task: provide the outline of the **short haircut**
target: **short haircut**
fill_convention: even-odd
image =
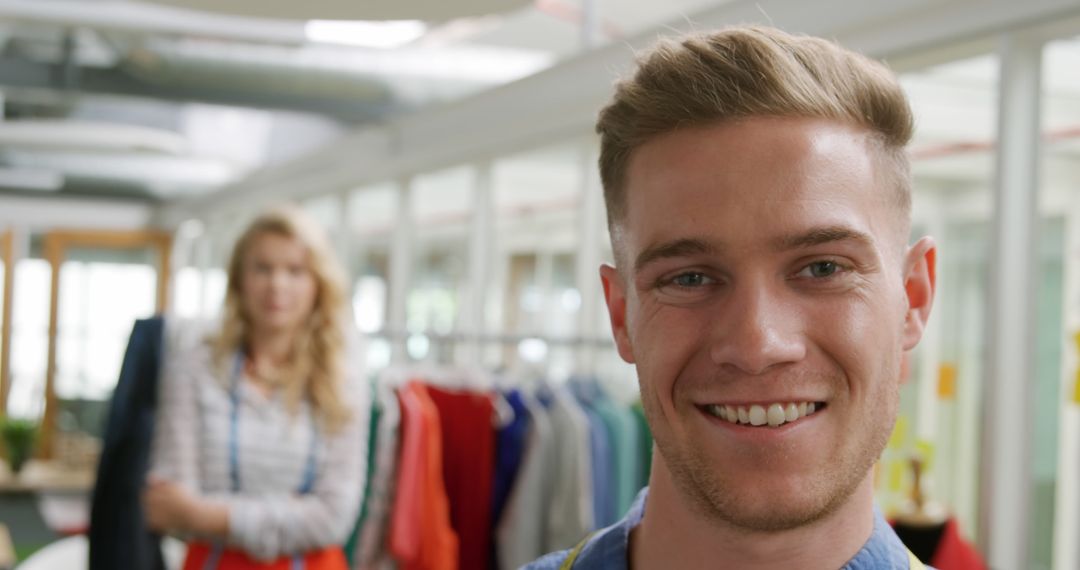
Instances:
[[[910,216],[910,167],[905,148],[913,133],[913,120],[909,104],[894,75],[884,65],[824,39],[794,35],[773,28],[754,26],[740,26],[663,41],[638,57],[636,73],[618,83],[612,101],[600,112],[596,128],[600,136],[600,169],[610,230],[626,216],[627,168],[634,150],[658,136],[681,128],[703,126],[752,117],[795,117],[828,119],[865,128],[880,151],[879,166],[885,182],[895,190],[895,203],[906,221]]]

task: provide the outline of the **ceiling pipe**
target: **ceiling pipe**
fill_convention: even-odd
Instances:
[[[88,2],[76,0],[6,0],[0,3],[0,20],[51,25],[62,27],[87,27],[99,30],[129,33],[139,35],[158,35],[191,36],[226,40],[299,46],[307,43],[305,22],[201,13],[196,11],[132,2]]]

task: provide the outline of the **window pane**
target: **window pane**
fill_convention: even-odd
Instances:
[[[409,332],[448,335],[454,331],[466,285],[467,241],[475,180],[475,172],[471,167],[463,166],[419,176],[413,182],[413,212],[415,228],[411,282],[406,300],[406,327]],[[438,343],[422,350],[418,336],[409,352],[415,358],[428,358],[439,363],[452,361],[452,346],[446,343]]]
[[[152,257],[148,252],[135,253],[122,251],[78,249],[68,252],[73,260],[62,263],[60,275],[57,368],[55,392],[59,405],[58,426],[61,432],[76,430],[99,436],[107,403],[117,383],[124,353],[134,320],[152,316],[156,308],[157,276],[155,267],[142,259]]]
[[[1077,379],[1077,333],[1080,329],[1080,306],[1076,293],[1080,284],[1080,265],[1076,261],[1075,253],[1080,245],[1080,194],[1076,183],[1080,172],[1080,73],[1080,36],[1049,43],[1043,51],[1041,113],[1043,134],[1040,161],[1040,212],[1045,222],[1040,228],[1039,294],[1037,298],[1036,351],[1032,395],[1035,407],[1032,434],[1032,474],[1029,567],[1033,569],[1074,568],[1080,565],[1080,546],[1075,539],[1080,533],[1080,434],[1077,429],[1075,397],[1080,391],[1080,383]]]
[[[876,490],[879,502],[887,514],[909,507],[913,483],[910,459],[914,454],[925,461],[924,493],[958,517],[961,531],[969,540],[977,534],[983,365],[986,344],[985,325],[987,272],[992,214],[998,79],[998,58],[992,54],[949,62],[901,74],[900,80],[911,101],[917,129],[910,148],[913,179],[913,238],[933,235],[938,245],[938,290],[930,322],[920,345],[909,356],[909,378],[901,391],[901,403],[897,425],[879,466]]]
[[[45,260],[30,258],[18,261],[15,266],[13,298],[11,363],[11,386],[8,402],[8,413],[15,417],[39,419],[44,410],[44,396],[48,342],[49,294],[51,277],[49,264]]]

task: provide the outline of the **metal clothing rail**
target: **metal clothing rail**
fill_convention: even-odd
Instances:
[[[411,332],[396,330],[383,330],[373,333],[369,333],[368,337],[380,337],[392,340],[399,340],[406,339],[415,335],[421,335],[427,338],[430,342],[446,344],[468,342],[494,344],[516,344],[526,340],[537,340],[542,341],[551,346],[565,346],[585,348],[614,348],[616,343],[610,338],[575,336],[555,337],[533,334],[481,334],[459,333],[436,333],[428,331]]]

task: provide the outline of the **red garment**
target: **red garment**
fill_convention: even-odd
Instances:
[[[293,557],[283,557],[270,562],[263,562],[252,559],[245,552],[235,549],[224,549],[216,565],[207,566],[207,561],[211,556],[213,548],[207,544],[199,542],[193,542],[189,544],[182,570],[203,570],[209,568],[213,570],[293,570]],[[347,562],[341,547],[332,547],[307,553],[303,557],[303,569],[308,570],[348,570]]]
[[[492,422],[494,410],[490,395],[476,392],[450,391],[428,386],[428,391],[439,412],[444,453],[443,460],[443,476],[450,502],[451,521],[460,539],[460,568],[464,570],[488,570],[491,544],[495,451],[495,432]]]
[[[923,561],[937,570],[987,570],[987,566],[977,551],[962,537],[957,520],[953,517],[949,517],[941,527],[929,561]],[[914,530],[898,526],[898,521],[889,520],[890,525],[894,527],[902,540],[914,540],[917,544],[907,544],[908,548],[922,557],[926,555],[925,551],[929,545],[925,541],[928,535],[924,533],[934,533],[932,528],[922,529],[916,526]],[[909,536],[913,531],[917,536]],[[922,538],[917,537],[921,534]]]
[[[399,391],[399,401],[401,409],[401,448],[399,452],[398,480],[394,500],[389,540],[390,552],[399,563],[400,570],[456,570],[458,559],[458,539],[450,523],[449,505],[441,474],[443,459],[442,440],[437,409],[423,386],[415,382],[411,382]]]
[[[986,565],[976,550],[961,536],[956,518],[950,517],[946,522],[942,532],[942,536],[930,564],[938,570],[986,570]]]

